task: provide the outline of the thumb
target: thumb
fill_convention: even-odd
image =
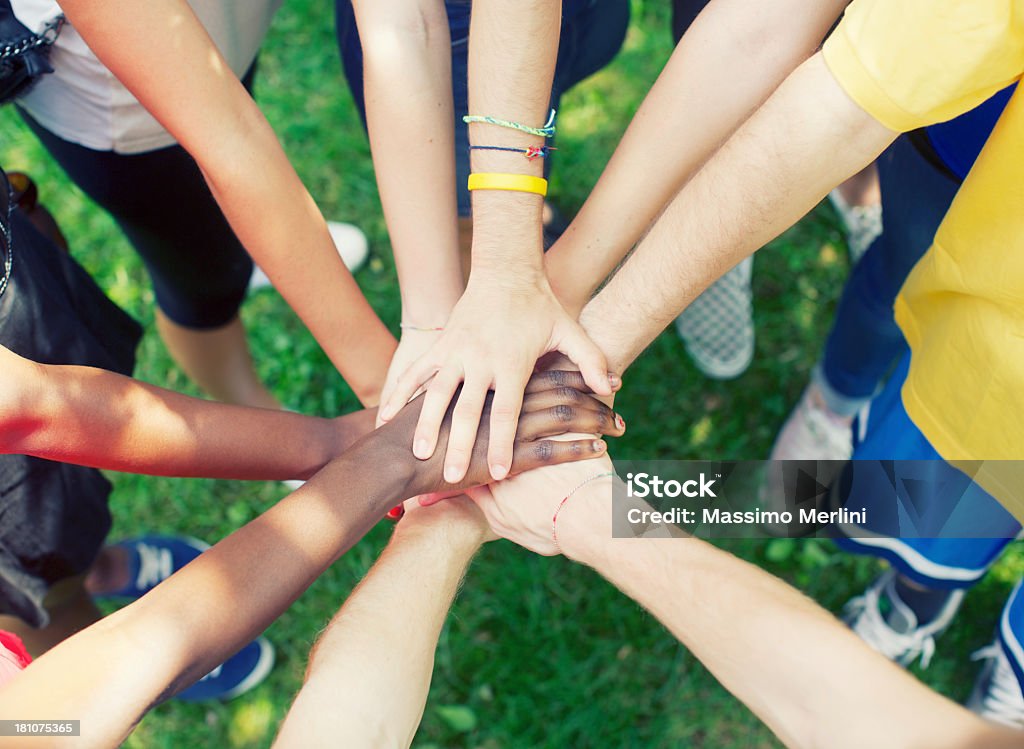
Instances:
[[[572,320],[566,315],[556,324],[553,350],[557,350],[569,358],[579,369],[588,387],[596,394],[609,396],[613,394],[613,387],[609,377],[606,357],[578,323]]]

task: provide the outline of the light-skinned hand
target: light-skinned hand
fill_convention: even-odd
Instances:
[[[467,470],[488,389],[495,391],[490,413],[490,444],[487,457],[491,477],[498,481],[509,474],[524,391],[539,357],[549,352],[560,351],[577,366],[591,392],[609,396],[618,385],[618,378],[608,372],[604,355],[557,300],[543,275],[535,282],[502,284],[492,279],[474,282],[472,277],[466,292],[454,309],[444,332],[430,350],[405,371],[381,408],[381,419],[387,422],[416,391],[426,385],[424,404],[412,443],[413,453],[422,460],[431,457],[437,448],[440,425],[460,384],[463,388],[456,401],[445,456],[445,479],[450,483],[458,483]]]

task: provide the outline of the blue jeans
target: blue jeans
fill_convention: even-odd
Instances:
[[[880,384],[907,348],[893,315],[894,302],[909,272],[931,245],[935,234],[959,187],[959,182],[929,162],[905,135],[900,137],[877,159],[882,198],[883,232],[870,246],[851,273],[841,297],[822,357],[812,376],[822,391],[827,405],[838,414],[853,415],[878,391]]]
[[[629,0],[564,0],[560,41],[551,95],[551,107],[557,109],[562,94],[609,63],[622,46],[629,21]],[[466,185],[470,169],[468,127],[461,119],[468,111],[468,44],[471,3],[467,0],[448,0],[446,4],[452,44],[452,79],[454,110],[456,180],[459,216],[468,216],[471,212],[470,197]],[[336,0],[336,32],[345,75],[364,124],[366,120],[363,81],[363,58],[351,0]],[[545,159],[545,173],[550,169],[550,159]]]

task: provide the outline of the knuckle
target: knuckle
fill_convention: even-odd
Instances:
[[[568,423],[573,421],[575,417],[575,409],[568,405],[564,404],[560,404],[552,407],[551,412],[554,419],[561,423]]]
[[[576,389],[567,385],[563,385],[556,390],[558,398],[570,402],[579,402],[581,399],[581,393]]]
[[[558,386],[565,386],[568,382],[568,377],[569,373],[563,370],[551,370],[546,373],[547,380],[553,385]]]
[[[534,457],[541,462],[548,462],[553,458],[554,452],[554,445],[551,441],[546,440],[534,443],[533,448]]]

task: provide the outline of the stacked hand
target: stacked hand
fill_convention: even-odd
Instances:
[[[460,484],[478,453],[474,446],[481,419],[487,419],[491,431],[487,455],[490,477],[498,481],[511,473],[516,459],[515,441],[521,413],[527,414],[522,396],[538,359],[549,352],[559,351],[576,364],[582,374],[578,382],[597,394],[609,396],[618,385],[618,378],[608,373],[605,357],[557,300],[544,277],[530,283],[471,278],[466,292],[453,311],[446,328],[432,347],[401,375],[381,408],[380,417],[385,422],[394,418],[404,404],[423,386],[427,386],[412,442],[414,455],[422,460],[431,459],[439,442],[447,442],[443,473],[448,484]],[[441,427],[454,396],[456,400],[448,434],[441,434]]]
[[[606,405],[586,393],[582,376],[579,372],[549,371],[536,374],[527,382],[522,398],[522,413],[517,422],[508,473],[514,474],[540,467],[604,456],[607,444],[591,435],[620,436],[625,430],[624,422]],[[403,471],[406,476],[405,497],[445,490],[458,490],[487,483],[490,479],[487,466],[487,457],[489,444],[488,425],[495,397],[485,393],[478,434],[474,431],[466,468],[457,481],[450,481],[444,467],[444,457],[437,454],[420,461],[409,454],[408,445],[428,396],[421,396],[400,411],[396,417],[366,438],[367,455],[380,462],[385,471]],[[454,427],[456,406],[450,406],[440,426],[440,435],[443,440]],[[547,439],[567,432],[576,434],[568,440]]]
[[[482,511],[493,531],[499,536],[542,555],[558,555],[563,551],[554,535],[555,515],[590,510],[597,498],[610,496],[611,478],[602,476],[613,471],[611,459],[604,453],[599,459],[544,468],[470,490],[468,494]]]

